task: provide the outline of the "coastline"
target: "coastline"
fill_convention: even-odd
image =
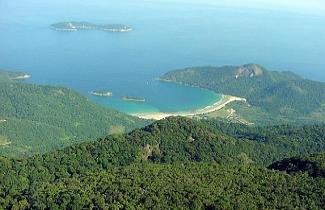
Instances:
[[[230,103],[234,102],[235,101],[242,101],[246,102],[246,100],[247,99],[234,96],[226,95],[222,95],[220,100],[213,104],[205,107],[204,108],[192,111],[179,112],[171,113],[163,112],[143,113],[135,113],[130,115],[138,117],[142,119],[153,120],[160,120],[168,117],[175,116],[192,117],[198,115],[206,114],[217,111],[223,108]]]

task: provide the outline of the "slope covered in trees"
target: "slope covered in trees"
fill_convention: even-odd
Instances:
[[[325,83],[318,82],[304,79],[290,72],[283,72],[269,71],[258,65],[252,64],[241,66],[207,67],[196,67],[173,71],[167,73],[160,78],[164,81],[174,82],[206,88],[210,89],[218,93],[243,97],[247,99],[251,110],[250,114],[255,113],[255,122],[265,123],[286,122],[324,122],[325,118]],[[246,112],[244,108],[237,107],[238,111]]]
[[[0,196],[0,208],[40,209],[89,208],[103,209],[108,208],[162,208],[173,207],[213,209],[217,208],[226,209],[234,208],[239,209],[291,209],[295,208],[316,209],[322,209],[325,203],[325,180],[321,177],[312,178],[303,174],[288,175],[282,172],[265,168],[272,163],[274,158],[280,160],[292,154],[305,154],[317,151],[324,152],[325,138],[321,131],[313,136],[317,139],[318,148],[312,147],[308,148],[302,152],[300,148],[305,146],[291,136],[292,132],[304,138],[314,131],[314,127],[305,127],[306,134],[295,127],[287,127],[287,134],[284,134],[282,128],[272,127],[270,133],[264,132],[260,135],[267,137],[252,139],[251,135],[245,137],[244,133],[258,133],[249,127],[241,127],[241,137],[236,136],[229,128],[222,129],[222,125],[217,123],[196,121],[184,118],[173,117],[166,119],[124,135],[113,135],[101,140],[93,142],[87,142],[42,155],[38,155],[25,159],[18,159],[0,158],[0,185],[2,194]],[[282,133],[282,143],[268,142],[272,137],[273,133]],[[275,151],[288,150],[287,154]]]
[[[322,154],[316,154],[300,157],[294,157],[278,161],[269,166],[270,169],[280,170],[281,171],[285,171],[290,174],[295,173],[302,173],[307,172],[310,176],[315,177],[321,177],[325,178],[325,153],[320,153]]]
[[[146,160],[150,162],[159,163],[186,162],[190,161],[201,162],[199,161],[224,163],[233,162],[242,162],[253,163],[263,166],[268,166],[274,161],[294,156],[325,151],[325,132],[316,132],[319,128],[311,126],[295,132],[296,128],[287,126],[287,134],[283,134],[278,137],[273,133],[281,133],[281,128],[273,127],[268,127],[264,130],[273,130],[272,132],[264,134],[261,132],[260,136],[265,136],[265,141],[260,138],[252,138],[250,134],[250,127],[243,127],[242,137],[233,137],[218,129],[213,128],[205,122],[196,121],[185,118],[172,117],[166,120],[158,121],[142,129],[137,129],[125,135],[113,135],[97,141],[68,147],[62,150],[51,152],[41,156],[36,156],[28,160],[39,162],[43,162],[49,159],[57,165],[62,165],[62,162],[66,162],[68,167],[75,167],[82,171],[85,167],[106,169],[110,166],[115,165],[122,166],[138,161]]]
[[[138,163],[123,167],[113,167],[108,170],[94,173],[89,173],[63,179],[58,179],[53,182],[45,182],[33,180],[29,185],[28,180],[36,177],[31,174],[32,178],[20,176],[13,180],[4,190],[6,196],[0,199],[0,207],[7,209],[13,208],[20,209],[164,209],[168,208],[183,209],[301,209],[322,209],[324,205],[324,193],[325,186],[324,179],[313,179],[302,175],[292,176],[255,167],[256,166],[210,164],[206,163],[142,164]]]
[[[23,77],[24,73],[0,71],[0,154],[10,156],[20,156],[49,151],[78,142],[97,139],[95,138],[118,132],[129,131],[135,128],[144,126],[147,122],[116,111],[104,108],[90,101],[76,92],[66,88],[29,84],[13,79]]]

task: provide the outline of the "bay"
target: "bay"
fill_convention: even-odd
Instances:
[[[191,1],[187,3],[175,1],[118,0],[100,1],[51,1],[30,0],[28,1],[0,1],[0,68],[26,71],[32,75],[30,82],[44,84],[65,86],[76,90],[98,103],[127,113],[146,112],[171,112],[186,111],[205,107],[220,99],[220,95],[207,90],[160,82],[155,79],[167,71],[190,66],[213,65],[238,65],[248,63],[257,63],[274,70],[290,70],[300,74],[307,78],[325,81],[325,26],[325,17],[318,15],[304,14],[270,10],[226,7],[201,4],[200,1]],[[53,23],[72,20],[77,21],[87,21],[100,24],[109,23],[118,23],[130,26],[135,30],[129,33],[108,33],[99,31],[60,32],[49,29],[49,25]],[[105,90],[113,92],[113,96],[109,98],[95,97],[90,95],[91,90]],[[124,96],[137,96],[146,98],[146,103],[126,102],[120,99]]]

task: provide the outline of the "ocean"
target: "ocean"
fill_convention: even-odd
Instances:
[[[127,113],[152,112],[174,112],[195,110],[212,104],[220,99],[220,95],[203,89],[161,82],[155,79],[167,71],[192,66],[219,65],[237,65],[249,63],[257,63],[273,70],[290,70],[310,79],[325,81],[325,16],[261,9],[235,8],[200,4],[198,0],[185,3],[177,3],[178,1],[121,0],[67,1],[43,1],[39,0],[19,1],[1,0],[0,5],[0,69],[24,71],[32,75],[30,82],[40,84],[63,86],[74,89],[98,103]],[[118,23],[131,26],[134,30],[129,33],[112,33],[95,31],[62,32],[51,30],[50,24],[63,21],[86,21],[99,24]],[[94,89],[114,92],[111,98],[95,97],[89,93]],[[122,100],[122,96],[136,96],[145,98],[146,102],[127,102]]]

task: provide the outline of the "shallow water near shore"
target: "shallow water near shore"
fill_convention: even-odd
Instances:
[[[190,1],[186,4],[176,3],[172,1],[115,0],[105,1],[48,1],[32,0],[27,2],[15,1],[0,1],[0,68],[26,71],[33,76],[29,81],[33,83],[65,86],[75,89],[98,103],[127,113],[150,112],[175,112],[199,109],[212,104],[219,100],[221,96],[207,90],[165,83],[155,80],[160,75],[168,71],[189,66],[258,63],[274,70],[292,70],[308,78],[325,81],[325,36],[325,17],[266,10],[227,8],[201,4],[196,1]],[[69,20],[80,21],[87,21],[100,24],[109,23],[130,25],[135,30],[129,33],[108,33],[99,31],[60,32],[49,29],[49,24]],[[120,99],[124,96],[136,96],[146,98],[146,103],[127,102]],[[113,97],[96,97],[89,94],[93,90],[112,91]]]

